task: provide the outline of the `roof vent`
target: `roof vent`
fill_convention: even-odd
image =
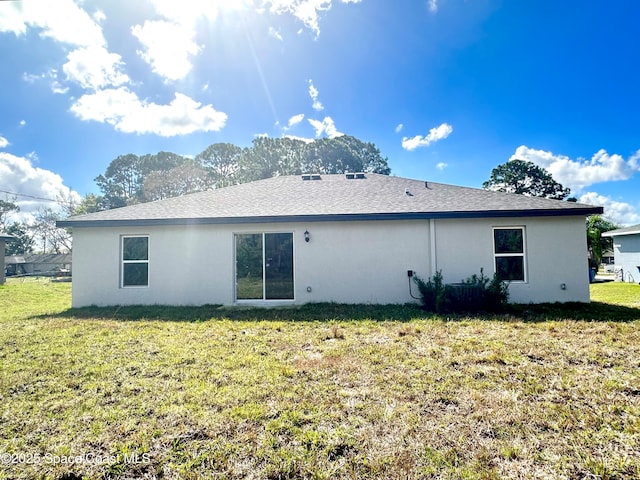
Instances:
[[[355,173],[346,173],[345,175],[346,179],[364,179],[366,178],[365,173],[359,172]]]
[[[302,178],[303,181],[316,180],[321,180],[321,175],[319,174],[302,174],[301,178]]]
[[[408,188],[405,188],[405,195],[409,196],[413,196],[413,195]]]

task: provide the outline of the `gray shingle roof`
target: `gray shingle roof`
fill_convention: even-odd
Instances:
[[[603,208],[581,204],[449,185],[375,174],[367,174],[361,179],[348,179],[343,175],[321,175],[321,180],[304,180],[299,176],[283,176],[152,202],[74,217],[57,224],[71,227],[206,223],[253,223],[275,221],[367,220],[397,218],[459,218],[525,216],[587,215],[602,212]]]
[[[606,232],[602,233],[602,236],[605,237],[622,236],[627,235],[640,234],[640,224],[635,225]]]
[[[39,264],[72,264],[72,254],[24,254],[26,255],[4,256],[5,264],[22,264],[26,263]]]

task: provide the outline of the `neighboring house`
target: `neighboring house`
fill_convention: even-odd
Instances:
[[[0,233],[0,257],[2,260],[2,265],[0,265],[0,285],[5,284],[5,266],[4,262],[6,247],[6,243],[15,239],[15,237],[11,235]]]
[[[613,265],[615,262],[614,252],[610,250],[606,250],[602,255],[601,262],[602,264],[607,265]]]
[[[613,241],[615,265],[618,270],[618,278],[625,282],[640,283],[640,224],[602,233],[602,237],[611,237]]]
[[[509,282],[511,302],[589,302],[588,272],[585,216],[604,212],[601,207],[420,181],[376,174],[284,176],[158,201],[74,217],[58,222],[58,226],[73,228],[73,306],[149,304],[191,305],[212,304],[301,304],[311,302],[371,303],[411,303],[409,269],[425,279],[441,270],[446,283],[458,282],[482,270],[490,277],[496,271]]]
[[[7,275],[34,275],[51,276],[63,273],[67,273],[71,271],[72,261],[72,254],[26,254],[24,255],[12,256],[4,257]]]

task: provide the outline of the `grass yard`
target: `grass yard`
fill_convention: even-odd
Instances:
[[[12,280],[0,288],[0,479],[160,478],[377,479],[437,478],[464,479],[514,478],[619,479],[640,478],[640,285],[612,284],[592,285],[593,305],[519,307],[506,316],[476,318],[431,316],[412,306],[356,306],[314,305],[291,309],[162,308],[158,307],[70,309],[70,284]]]

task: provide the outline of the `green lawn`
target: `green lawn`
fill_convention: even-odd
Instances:
[[[462,478],[469,479],[514,478],[621,479],[640,478],[640,285],[592,284],[592,305],[521,307],[496,317],[435,317],[411,306],[343,306],[327,304],[285,309],[173,308],[158,307],[70,309],[70,284],[10,279],[0,290],[0,479],[29,478],[73,479],[86,478],[371,478]]]
[[[597,284],[593,284],[591,287],[591,293],[592,301],[603,302],[613,304],[628,306],[635,308],[640,308],[640,285],[633,283],[619,283],[609,282],[611,283]]]

